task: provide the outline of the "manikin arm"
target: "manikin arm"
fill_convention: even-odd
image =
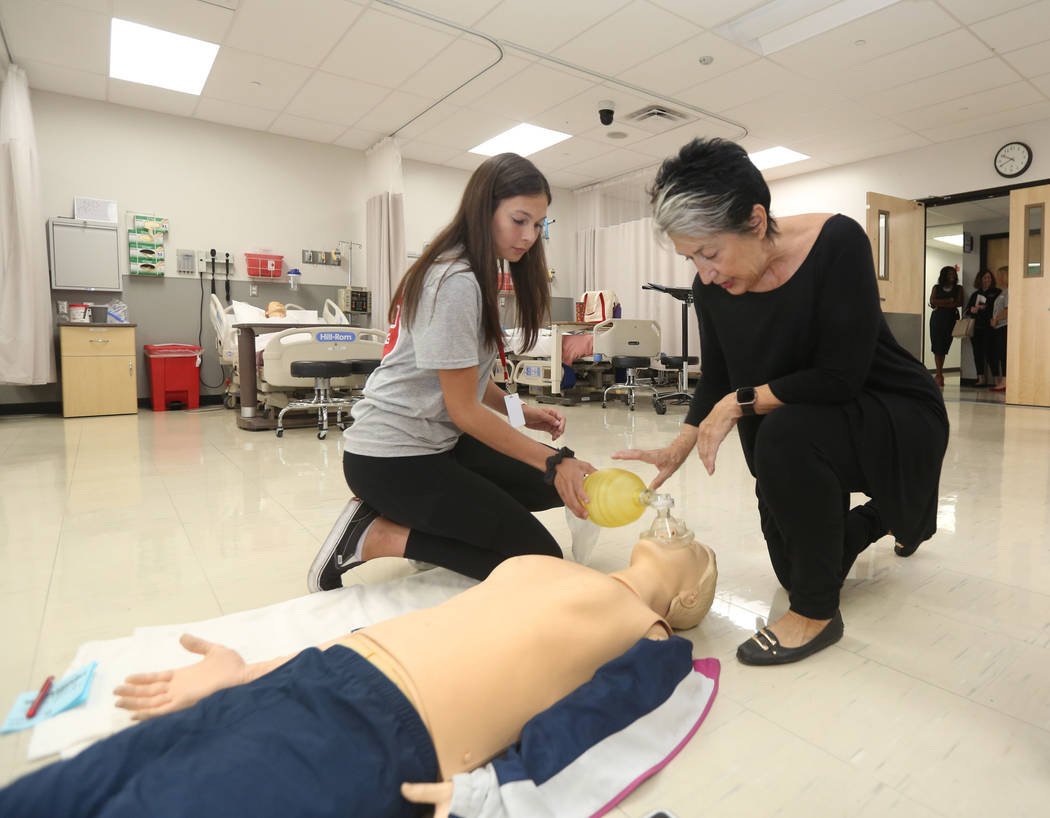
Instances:
[[[294,654],[248,665],[237,652],[227,647],[184,633],[180,638],[180,644],[187,650],[203,657],[199,662],[181,668],[155,672],[135,674],[126,678],[125,683],[114,689],[114,694],[119,697],[115,705],[131,711],[133,720],[144,720],[190,707],[202,699],[219,690],[253,681],[289,661],[298,654]],[[336,639],[317,647],[323,651],[341,640]]]
[[[523,728],[520,741],[499,758],[471,772],[459,774],[443,784],[404,784],[401,793],[410,801],[436,804],[435,818],[450,815],[460,818],[546,818],[594,814],[625,796],[633,788],[671,759],[695,730],[709,708],[717,688],[717,664],[712,661],[700,670],[694,669],[691,643],[678,637],[657,641],[642,639],[626,653],[597,670],[592,680],[529,721]]]

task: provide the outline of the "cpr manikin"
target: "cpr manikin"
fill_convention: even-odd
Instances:
[[[248,694],[266,679],[290,672],[311,657],[324,658],[345,647],[364,657],[406,696],[428,732],[437,764],[432,778],[413,778],[401,772],[390,796],[439,805],[434,815],[446,815],[456,776],[455,815],[476,814],[459,803],[461,787],[472,787],[483,765],[519,740],[522,730],[592,687],[592,678],[641,651],[672,651],[692,672],[691,644],[671,635],[671,630],[697,626],[712,604],[717,574],[714,553],[690,539],[641,540],[634,546],[629,568],[606,575],[571,561],[530,554],[505,561],[478,585],[437,606],[377,623],[319,647],[326,652],[311,651],[248,666],[230,649],[184,636],[183,645],[204,656],[200,663],[176,670],[133,676],[117,690],[119,706],[131,710],[136,719],[149,719],[196,705],[188,715],[203,707],[239,707],[238,690]],[[0,808],[5,808],[5,797],[53,770],[57,775],[41,779],[34,791],[43,800],[64,787],[87,787],[92,753],[104,754],[107,745],[129,734],[184,717],[181,713],[115,734],[73,759],[44,768],[0,792]],[[357,760],[377,751],[370,744],[382,731],[377,728],[355,742],[330,786],[341,786]],[[315,736],[284,734],[290,767],[301,760]],[[243,731],[250,737],[259,693],[226,731]],[[645,654],[639,685],[660,685],[659,661]],[[126,796],[129,789],[146,799],[147,788],[137,771],[134,778],[115,786],[115,800]],[[614,718],[640,696],[633,695],[621,706],[607,702],[588,710]],[[157,750],[161,778],[170,759],[166,747]],[[315,711],[327,697],[309,693],[309,708]],[[185,729],[192,734],[198,730],[206,709]],[[266,750],[269,761],[285,750],[274,744]],[[270,785],[266,776],[254,776],[252,787]],[[238,752],[251,752],[251,739],[237,743]],[[327,677],[316,685],[338,686],[340,679]],[[215,794],[214,799],[233,798],[228,787]],[[75,765],[62,780],[60,765]],[[250,788],[235,804],[258,794]],[[489,803],[489,794],[465,800]],[[263,808],[275,799],[269,796],[257,801]],[[151,802],[150,813],[168,815]],[[380,814],[415,814],[394,809]],[[274,718],[260,708],[259,719]],[[178,743],[197,739],[180,735]],[[369,779],[361,787],[379,787]],[[351,805],[344,796],[340,810]],[[222,763],[234,763],[226,752]]]

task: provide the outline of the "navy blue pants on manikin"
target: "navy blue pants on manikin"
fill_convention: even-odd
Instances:
[[[0,791],[0,815],[22,818],[118,818],[199,818],[240,816],[286,818],[297,816],[419,816],[426,808],[405,801],[400,794],[400,783],[436,781],[439,772],[432,742],[416,710],[392,682],[361,655],[337,645],[323,652],[312,648],[250,684],[219,691],[193,707],[124,730],[75,756],[26,775]]]

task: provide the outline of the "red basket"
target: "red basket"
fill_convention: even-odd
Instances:
[[[281,277],[283,269],[283,255],[274,255],[250,253],[245,253],[246,265],[247,272],[249,276],[258,277]]]

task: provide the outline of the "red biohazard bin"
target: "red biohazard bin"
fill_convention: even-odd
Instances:
[[[182,408],[195,409],[199,408],[199,370],[201,359],[202,348],[198,346],[178,344],[147,345],[143,347],[149,366],[152,407],[153,411],[165,411],[171,408]]]

